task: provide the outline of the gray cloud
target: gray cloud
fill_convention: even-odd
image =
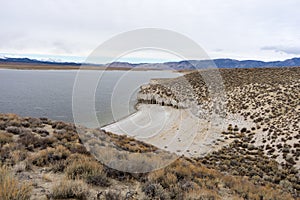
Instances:
[[[55,41],[53,44],[54,47],[57,52],[70,54],[72,53],[72,49],[69,48],[69,45],[67,45],[63,42],[59,41]]]
[[[278,52],[286,53],[287,54],[300,55],[300,45],[299,47],[281,46],[264,46],[266,47],[262,47],[261,50],[273,51]]]

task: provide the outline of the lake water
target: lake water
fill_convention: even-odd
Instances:
[[[0,113],[15,113],[22,116],[45,117],[52,119],[73,122],[72,105],[72,97],[73,87],[77,72],[76,70],[12,70],[0,69]],[[95,94],[95,107],[100,125],[111,123],[134,112],[134,106],[136,102],[136,94],[140,85],[148,83],[151,78],[171,78],[179,76],[181,74],[168,71],[105,71],[98,84]],[[112,96],[118,97],[116,99],[112,110]],[[85,71],[85,73],[95,73],[95,71]]]

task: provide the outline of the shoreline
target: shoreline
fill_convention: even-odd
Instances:
[[[0,69],[22,70],[73,70],[99,70],[118,71],[166,71],[179,72],[181,71],[173,70],[168,70],[140,68],[134,68],[116,67],[112,67],[92,66],[84,66],[78,65],[80,66],[68,65],[64,66],[58,65],[40,65],[16,63],[12,63],[6,64],[0,63]]]
[[[266,69],[287,68],[296,68],[300,67],[300,66],[296,66],[274,67],[269,67],[237,68],[210,68],[188,69],[182,69],[178,70],[174,69],[168,69],[146,68],[137,68],[115,67],[108,67],[98,66],[90,65],[92,66],[70,65],[40,64],[8,63],[0,63],[0,69],[23,70],[46,70],[44,71],[51,70],[71,70],[69,71],[78,70],[97,70],[118,71],[168,71],[186,74],[196,71],[208,70],[215,69],[219,70],[234,69]]]
[[[228,144],[232,141],[219,142],[223,139],[222,133],[224,124],[221,118],[216,120],[219,124],[214,127],[208,119],[201,119],[193,115],[189,109],[177,109],[170,106],[162,106],[154,104],[138,104],[136,112],[113,123],[101,127],[100,129],[118,135],[126,135],[135,138],[135,139],[152,145],[164,150],[189,157],[194,157],[203,156]]]

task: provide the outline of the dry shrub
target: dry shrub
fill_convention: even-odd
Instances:
[[[13,162],[15,164],[26,159],[28,155],[27,151],[25,151],[22,149],[17,149],[15,150],[10,152],[10,155]]]
[[[56,129],[60,129],[58,130],[63,129],[64,129],[68,127],[69,125],[67,123],[59,121],[53,121],[52,124],[52,128]]]
[[[104,199],[107,200],[114,200],[127,199],[123,197],[120,191],[112,190],[110,190],[106,192],[102,195],[104,195]]]
[[[69,142],[79,141],[79,137],[77,133],[75,131],[69,130],[68,131],[64,129],[60,129],[62,130],[55,130],[53,134],[53,136],[59,140]]]
[[[5,163],[9,165],[13,165],[20,161],[24,160],[25,159],[27,155],[27,151],[25,150],[23,146],[13,142],[5,145],[1,148],[0,149],[0,162]]]
[[[230,176],[225,176],[219,172],[212,169],[209,169],[192,160],[184,159],[179,159],[169,166],[163,169],[153,172],[148,175],[147,181],[143,184],[142,191],[150,198],[157,198],[157,194],[162,192],[162,190],[166,193],[173,199],[221,199],[215,191],[219,191],[223,189],[229,190],[236,197],[240,197],[244,199],[251,199],[255,200],[266,199],[291,199],[291,196],[278,188],[274,189],[269,185],[264,186],[260,185],[256,185],[251,182],[247,178]]]
[[[181,180],[185,178],[189,178],[189,180],[192,176],[193,171],[191,170],[189,165],[185,165],[183,162],[183,165],[179,166],[181,165],[177,165],[171,168],[173,174],[174,173],[176,175],[179,180]]]
[[[270,185],[263,186],[255,185],[246,179],[247,178],[229,176],[225,176],[222,178],[224,183],[225,187],[229,188],[234,191],[240,196],[245,199],[251,199],[255,200],[266,199],[292,199],[292,198],[289,194],[277,189],[272,189],[275,187]]]
[[[15,165],[14,165],[13,169],[15,173],[18,173],[23,172],[27,170],[32,170],[32,166],[31,163],[27,162],[29,161],[27,160],[20,162]]]
[[[52,191],[50,195],[53,199],[67,199],[72,198],[81,200],[85,200],[88,199],[90,193],[88,187],[83,181],[77,180],[63,180],[52,188]]]
[[[10,152],[11,150],[9,146],[5,146],[5,147],[0,148],[0,161],[1,163],[5,163],[9,160],[11,159]]]
[[[45,129],[41,128],[33,128],[32,131],[39,135],[41,137],[45,137],[49,136],[49,132]]]
[[[97,186],[106,187],[110,186],[111,184],[110,180],[108,178],[105,173],[102,173],[98,175],[91,175],[87,176],[86,181],[89,184]]]
[[[161,186],[165,194],[172,199],[187,199],[186,195],[190,193],[194,193],[204,187],[203,189],[208,191],[212,190],[217,189],[217,184],[219,180],[219,175],[216,171],[208,169],[200,165],[194,161],[180,158],[167,167],[163,169],[153,172],[148,175],[146,183],[143,186],[143,190],[146,195],[150,198],[155,196],[156,192],[161,193]],[[204,196],[197,196],[200,198],[194,198],[195,199],[217,199],[218,195]],[[194,196],[188,196],[189,199],[193,199],[193,197]],[[159,182],[159,186],[157,185]]]
[[[186,193],[184,199],[189,200],[219,200],[221,199],[218,194],[214,191],[205,189],[201,189],[197,190],[193,190]]]
[[[168,192],[163,188],[161,184],[157,183],[145,183],[147,184],[143,185],[142,190],[146,195],[148,198],[153,199],[167,200],[170,199],[170,196]]]
[[[10,133],[17,135],[20,135],[24,130],[24,129],[19,127],[13,126],[8,126],[5,130]]]
[[[32,150],[33,150],[34,147],[37,142],[39,142],[39,138],[35,136],[35,135],[30,132],[26,133],[25,133],[21,135],[20,135],[19,139],[16,141],[20,144],[24,145],[27,149]]]
[[[64,160],[70,155],[70,151],[63,146],[61,145],[60,145],[55,148],[48,148],[40,151],[33,155],[30,159],[33,165],[40,166],[40,167],[45,166],[51,164],[55,164],[57,161]]]
[[[27,200],[30,198],[31,194],[31,189],[32,189],[30,184],[20,184],[20,182],[14,178],[6,167],[1,167],[0,170],[0,199],[3,200]]]
[[[15,119],[10,120],[7,125],[9,126],[13,126],[20,127],[21,126],[21,122],[19,118],[15,118]]]
[[[149,174],[148,179],[150,182],[155,183],[159,183],[165,188],[169,188],[173,185],[177,184],[178,181],[176,175],[173,174],[169,172],[165,172],[164,170],[159,170],[154,172],[153,172]]]
[[[103,168],[103,166],[98,162],[90,157],[78,154],[79,155],[75,156],[69,157],[71,158],[67,160],[68,164],[67,169],[66,167],[65,172],[68,178],[73,179],[86,179],[87,177],[92,176],[104,175]]]
[[[62,172],[65,170],[66,166],[66,161],[64,160],[60,160],[56,162],[51,166],[51,171],[55,173]]]
[[[153,152],[157,150],[157,147],[154,146],[150,144],[145,143],[141,141],[135,140],[134,138],[124,135],[116,135],[109,132],[105,132],[105,136],[108,136],[111,141],[118,147],[126,151],[131,152],[138,152],[140,153]]]
[[[165,181],[163,181],[167,184],[165,185],[171,185],[177,183],[177,178],[174,174],[168,173],[167,173],[165,177]]]
[[[1,123],[0,124],[0,129],[5,130],[5,128],[10,127],[8,126],[12,126],[19,127],[21,124],[21,122],[17,115],[13,114],[1,114],[0,119]]]
[[[85,146],[83,144],[77,143],[71,143],[69,148],[72,153],[76,153],[90,155],[90,152],[86,150]]]
[[[12,137],[13,135],[9,133],[2,131],[0,131],[0,147],[7,143],[9,143],[13,142],[13,137]]]
[[[29,150],[33,151],[35,147],[36,148],[45,149],[48,147],[53,147],[57,140],[56,138],[52,137],[43,138],[34,134],[30,132],[26,132],[28,133],[21,134],[20,137],[17,142],[23,145]]]
[[[187,179],[201,178],[214,179],[220,174],[215,171],[216,170],[209,169],[203,166],[198,163],[184,159],[181,159],[177,160],[169,166],[167,168],[168,171],[176,175],[178,180]]]
[[[44,126],[41,120],[37,118],[28,118],[27,121],[30,125],[31,128],[34,128],[39,127],[43,128]]]
[[[70,156],[70,157],[66,162],[68,165],[65,170],[65,172],[68,178],[73,179],[85,179],[87,183],[92,185],[104,187],[107,187],[111,185],[110,179],[108,178],[106,173],[102,165],[91,157],[85,156],[87,155],[78,154],[74,154]]]

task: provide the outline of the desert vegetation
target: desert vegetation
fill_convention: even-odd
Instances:
[[[295,193],[287,190],[282,181],[277,182],[268,179],[264,180],[258,180],[246,173],[242,175],[232,175],[220,168],[206,162],[213,162],[213,158],[206,161],[191,158],[181,157],[165,168],[147,173],[127,173],[110,168],[102,164],[93,157],[82,143],[82,139],[78,135],[73,124],[48,120],[49,119],[24,118],[11,114],[0,114],[1,130],[0,134],[1,142],[0,154],[1,162],[0,179],[1,199],[104,199],[231,199],[291,199],[296,198]],[[104,134],[111,139],[106,139],[100,142],[107,143],[115,148],[133,152],[152,152],[155,147],[124,136],[119,136],[99,130],[93,130],[93,134]],[[278,167],[268,169],[277,174]],[[268,175],[273,179],[271,171]],[[20,195],[12,197],[6,195]],[[290,181],[290,179],[282,179]]]
[[[230,114],[238,115],[247,122],[255,123],[255,126],[241,127],[238,128],[252,130],[254,134],[251,143],[257,147],[263,148],[266,155],[273,158],[282,165],[292,165],[299,169],[300,168],[299,155],[299,142],[300,88],[300,67],[292,67],[290,68],[232,69],[206,70],[192,72],[175,79],[161,79],[141,87],[138,97],[140,103],[152,103],[170,106],[177,108],[190,108],[195,115],[201,118],[208,118],[213,112],[225,118]],[[210,91],[215,91],[215,94],[211,94]],[[221,80],[217,75],[219,72]],[[209,80],[219,80],[215,82]]]
[[[31,191],[32,189],[30,183],[21,184],[13,175],[11,171],[9,171],[8,167],[4,166],[1,166],[0,171],[0,198],[3,200],[10,200],[12,199],[25,200],[29,199],[31,195]]]
[[[299,159],[300,151],[299,147],[300,139],[299,119],[300,113],[300,67],[291,67],[289,68],[269,68],[247,69],[227,69],[194,71],[178,78],[157,80],[147,85],[141,87],[138,97],[140,103],[159,104],[165,106],[172,106],[176,108],[185,108],[190,109],[198,118],[207,118],[214,112],[228,121],[228,128],[223,130],[223,147],[203,157],[192,156],[208,167],[221,170],[236,176],[246,176],[257,182],[264,184],[265,181],[281,185],[296,196],[299,196],[299,175],[300,164]],[[244,121],[244,126],[238,127],[236,123],[227,118],[230,114],[237,116]],[[212,95],[209,91],[216,91],[218,95]],[[218,79],[217,73],[220,73],[222,79]],[[218,82],[209,80],[219,80]]]

